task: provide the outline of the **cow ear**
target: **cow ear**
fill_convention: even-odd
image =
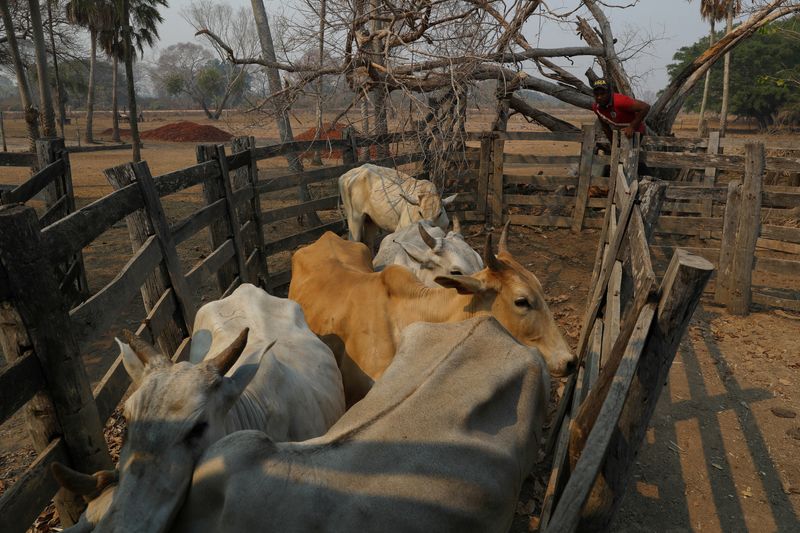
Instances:
[[[486,289],[486,288],[483,282],[471,276],[459,275],[441,275],[433,279],[438,284],[447,288],[453,288],[457,290],[459,294],[476,294]]]
[[[414,261],[422,266],[431,265],[431,260],[430,256],[432,255],[429,250],[424,249],[412,243],[398,242],[396,241],[409,257]]]
[[[459,193],[457,193],[443,199],[441,203],[443,204],[441,205],[447,206],[451,205],[455,200],[458,194]]]
[[[145,366],[144,364],[131,348],[130,345],[115,337],[115,340],[120,348],[124,367],[131,379],[135,387],[138,387],[145,373]]]

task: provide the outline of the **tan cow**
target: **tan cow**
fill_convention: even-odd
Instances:
[[[446,232],[449,224],[448,218],[444,208],[455,200],[456,194],[441,200],[434,184],[427,180],[418,180],[394,169],[382,167],[371,164],[366,164],[347,172],[339,178],[339,190],[351,240],[365,243],[373,251],[379,228],[391,233],[421,220],[428,220]]]
[[[547,305],[541,285],[534,275],[513,259],[506,246],[507,226],[501,238],[497,258],[491,251],[491,235],[487,236],[484,260],[487,267],[471,276],[461,275],[439,276],[434,280],[445,288],[428,288],[406,268],[392,264],[379,273],[373,271],[369,251],[363,244],[346,241],[329,231],[314,243],[296,252],[292,258],[292,277],[288,297],[300,303],[310,328],[331,347],[342,372],[348,406],[361,399],[390,364],[395,354],[400,334],[405,327],[415,322],[458,322],[474,316],[492,315],[519,341],[540,350],[552,374],[560,377],[572,371],[576,361],[560,332]]]

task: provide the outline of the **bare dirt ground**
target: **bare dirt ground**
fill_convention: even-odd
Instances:
[[[682,344],[633,473],[629,491],[613,526],[616,531],[800,531],[800,398],[800,315],[776,310],[756,310],[745,318],[730,316],[705,295]],[[578,236],[566,230],[515,227],[510,237],[510,249],[543,283],[553,311],[573,348],[577,341],[599,232],[587,229]],[[120,222],[84,251],[93,291],[108,283],[131,256],[126,227]],[[130,160],[129,150],[71,155],[77,202],[81,206],[112,191],[101,170]],[[0,494],[4,491],[34,458],[21,415],[0,426]],[[195,164],[194,143],[146,143],[143,153],[154,175]],[[529,478],[522,493],[512,531],[521,532],[533,527],[546,480]],[[97,382],[116,354],[109,336],[83,348],[90,379]],[[198,207],[201,201],[197,188],[169,196],[164,203],[169,218],[176,221]],[[213,124],[231,133],[255,135],[260,143],[278,138],[274,126],[248,127],[241,116]],[[203,232],[179,247],[185,269],[210,252],[207,234]],[[142,125],[145,130],[183,119],[211,125],[197,113],[176,115],[155,115]],[[21,121],[5,120],[11,150],[25,150]],[[141,318],[141,302],[136,300],[112,328],[134,327]],[[295,221],[267,227],[269,240],[301,230]],[[30,174],[24,169],[3,168],[0,183],[18,183]],[[480,224],[463,229],[473,247],[480,249],[484,238]],[[482,116],[470,119],[469,130],[487,128],[490,119]],[[300,115],[293,126],[299,132],[313,124],[313,118]],[[573,153],[574,148],[556,143],[546,148],[552,154]],[[110,115],[96,118],[98,132],[110,127]],[[590,114],[563,116],[576,124],[591,120]],[[287,199],[273,198],[264,202],[264,209],[286,204]],[[210,283],[196,291],[202,302],[212,294]],[[280,254],[270,266],[273,270],[288,261],[289,254]],[[511,127],[516,130],[536,128],[514,118]],[[685,135],[694,135],[692,118],[685,118]],[[260,169],[285,166],[285,161],[274,160]],[[68,144],[75,144],[75,132],[68,125]],[[786,284],[800,283],[799,275]],[[120,441],[118,427],[113,440]]]

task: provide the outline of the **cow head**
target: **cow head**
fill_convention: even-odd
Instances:
[[[536,347],[541,353],[552,375],[559,377],[567,375],[574,371],[577,360],[570,350],[556,324],[546,302],[542,287],[536,276],[514,260],[507,248],[507,236],[508,224],[506,224],[500,239],[497,257],[493,254],[491,234],[487,236],[484,257],[486,268],[471,276],[440,276],[434,280],[442,286],[457,289],[459,293],[475,295],[474,308],[488,310],[517,340],[526,345]]]
[[[403,220],[403,214],[401,214],[401,219],[399,227],[410,225],[415,222],[422,220],[426,220],[431,222],[446,232],[449,225],[449,220],[446,211],[446,207],[450,205],[455,201],[457,194],[454,194],[443,199],[440,198],[434,186],[429,182],[420,181],[417,183],[429,183],[428,187],[418,187],[418,190],[411,193],[401,192],[402,198],[409,204],[408,209],[404,210],[408,220]]]
[[[127,438],[121,450],[119,462],[119,483],[108,511],[97,526],[96,531],[122,532],[145,531],[157,532],[166,530],[183,501],[196,462],[208,446],[225,434],[225,417],[256,373],[259,364],[241,364],[230,377],[226,376],[245,348],[249,330],[245,328],[228,348],[198,364],[183,362],[175,364],[149,344],[129,332],[124,332],[125,343],[118,339],[124,365],[136,389],[124,405],[124,414],[128,423]]]
[[[410,241],[400,240],[396,241],[414,264],[412,269],[416,272],[418,277],[428,286],[436,286],[434,279],[440,275],[468,275],[477,272],[483,268],[483,263],[479,254],[472,249],[464,240],[460,232],[452,231],[445,235],[436,228],[432,228],[433,232],[441,236],[434,236],[428,231],[423,223],[418,222],[417,226],[422,247],[418,240]],[[454,222],[454,230],[458,223],[457,217]]]

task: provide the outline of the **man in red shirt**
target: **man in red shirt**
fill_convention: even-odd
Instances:
[[[601,78],[596,80],[593,84],[594,101],[592,109],[598,117],[605,133],[610,142],[612,138],[612,129],[621,129],[624,135],[630,139],[635,132],[645,135],[645,127],[644,120],[650,108],[649,104],[622,94],[612,92],[606,80]]]

